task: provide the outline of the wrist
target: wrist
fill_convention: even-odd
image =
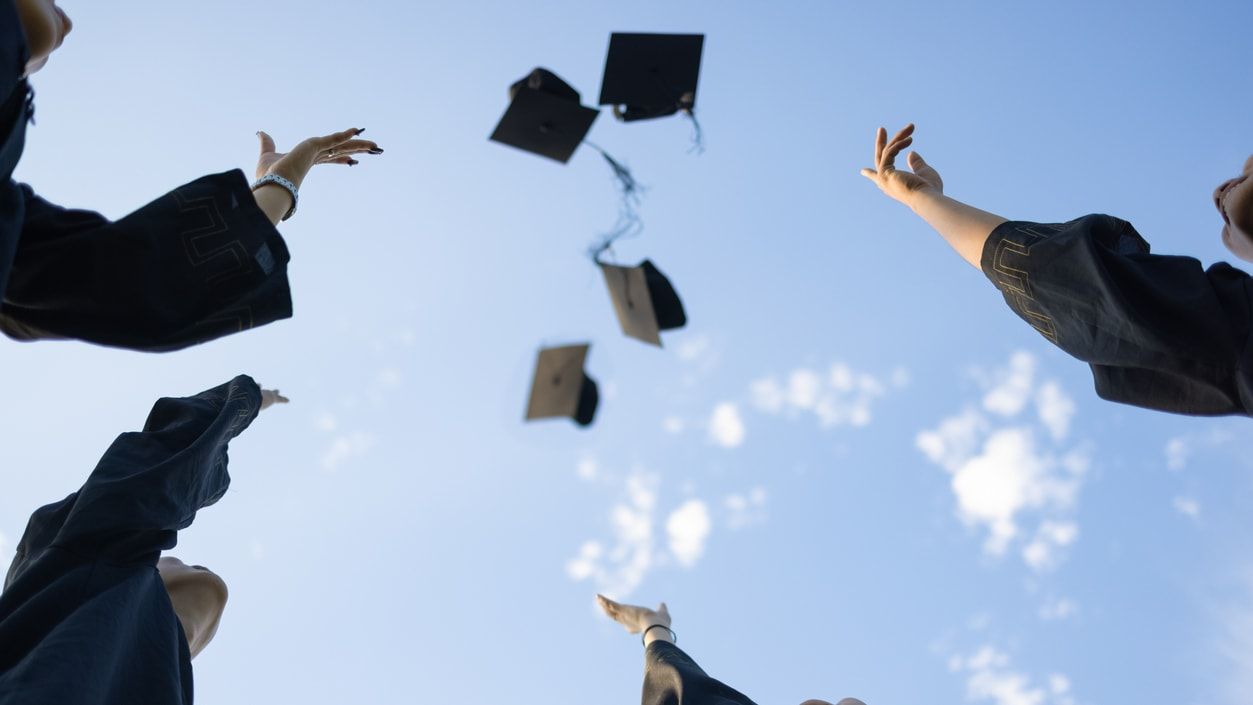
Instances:
[[[902,202],[916,212],[925,205],[944,198],[943,194],[940,190],[933,187],[929,187],[909,192],[902,200]]]
[[[645,647],[655,641],[661,641],[674,644],[677,638],[668,623],[656,622],[645,628],[642,634],[642,642]]]

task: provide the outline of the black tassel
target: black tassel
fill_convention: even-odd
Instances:
[[[599,265],[601,256],[607,251],[611,250],[613,245],[618,239],[637,236],[643,227],[637,209],[643,188],[628,168],[597,145],[587,140],[588,145],[600,153],[612,171],[620,197],[620,205],[618,218],[612,229],[601,237],[597,244],[589,248],[589,255]]]
[[[703,139],[703,132],[700,124],[692,109],[684,109],[683,111],[692,124],[693,128],[692,139],[692,143],[687,153],[703,154],[705,150]]]

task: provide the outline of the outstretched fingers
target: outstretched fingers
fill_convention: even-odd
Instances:
[[[911,123],[898,132],[880,153],[880,158],[877,163],[877,167],[879,171],[889,170],[895,168],[895,160],[902,150],[912,144],[912,136],[915,126]]]
[[[320,149],[328,149],[344,143],[364,132],[364,128],[350,128],[350,129],[324,136],[312,139]]]

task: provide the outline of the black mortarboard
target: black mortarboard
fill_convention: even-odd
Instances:
[[[690,110],[694,108],[704,35],[612,33],[610,41],[599,101],[600,105],[613,105],[616,116],[626,121],[654,118],[673,114],[680,110]]]
[[[688,321],[681,301],[667,277],[654,266],[650,260],[645,260],[637,267],[623,267],[600,263],[620,325],[626,335],[661,347],[660,331],[682,327]]]
[[[579,93],[552,72],[542,68],[536,68],[526,77],[512,84],[510,88],[511,103],[489,139],[566,163],[589,130],[599,111],[594,108],[581,106]]]
[[[581,344],[541,349],[537,359],[535,373],[526,415],[527,420],[567,416],[583,427],[592,424],[599,398],[596,382],[585,373],[584,364],[590,344]]]

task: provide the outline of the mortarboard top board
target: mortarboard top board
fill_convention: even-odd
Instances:
[[[536,69],[525,78],[511,85],[512,101],[489,139],[565,163],[568,161],[587,133],[599,113],[598,109],[582,106],[579,101],[579,94],[553,73],[544,69]]]
[[[580,344],[541,349],[538,355],[531,393],[525,419],[530,420],[544,418],[569,417],[582,427],[590,425],[594,417],[599,398],[596,382],[585,373],[584,364],[590,344]]]
[[[626,121],[671,115],[681,109],[689,110],[694,108],[704,35],[612,33],[607,54],[599,104],[615,106],[615,115]],[[625,106],[625,110],[619,110],[618,106]]]
[[[635,267],[624,267],[600,263],[601,268],[620,324],[625,335],[661,347],[660,331],[683,327],[687,320],[681,301],[667,277],[654,266],[650,260],[645,260]]]

